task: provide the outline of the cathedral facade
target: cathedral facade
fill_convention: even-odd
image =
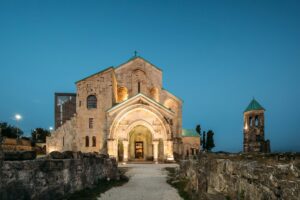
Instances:
[[[157,161],[162,160],[173,160],[175,155],[183,155],[182,130],[182,100],[163,88],[162,81],[162,70],[140,56],[135,56],[117,67],[111,67],[76,82],[77,91],[76,94],[64,93],[67,95],[61,96],[58,92],[56,96],[55,121],[56,130],[47,139],[47,152],[73,150],[71,151],[94,152],[107,153],[121,161],[136,160],[136,159]],[[67,118],[63,112],[65,108],[67,111]],[[199,137],[195,137],[195,140],[199,140]]]

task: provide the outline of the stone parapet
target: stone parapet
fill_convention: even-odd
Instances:
[[[197,159],[189,160],[181,160],[180,165],[179,174],[177,178],[181,180],[185,180],[187,184],[185,190],[195,199],[214,199],[217,197],[223,197],[220,199],[242,199],[249,200],[272,199],[284,199],[295,200],[300,199],[300,154],[294,154],[229,154],[221,153],[223,154],[201,153]]]
[[[21,161],[3,161],[2,163],[0,177],[0,199],[6,200],[31,199],[59,199],[68,194],[87,188],[91,188],[101,180],[104,179],[117,179],[119,175],[116,160],[105,155],[95,153],[67,152],[60,153],[58,152],[54,152],[40,159]]]

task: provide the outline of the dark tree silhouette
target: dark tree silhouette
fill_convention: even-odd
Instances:
[[[45,143],[46,141],[46,136],[50,136],[50,132],[48,130],[41,128],[37,128],[35,129],[31,132],[32,138],[32,140],[35,144],[36,142]]]
[[[202,146],[203,150],[206,150],[206,133],[204,130],[203,133]]]
[[[211,130],[210,129],[207,133],[206,148],[209,152],[210,151],[215,147],[214,140],[213,135],[214,137],[214,132]]]
[[[201,125],[199,123],[196,127],[196,131],[201,137]]]
[[[199,135],[200,142],[199,151],[201,148],[201,126],[199,123],[196,127],[196,131]]]
[[[16,138],[18,138],[23,135],[23,131],[20,129],[5,122],[0,122],[0,131],[1,137]]]

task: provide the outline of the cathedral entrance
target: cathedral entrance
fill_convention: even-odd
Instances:
[[[142,125],[138,125],[131,130],[129,134],[129,160],[153,160],[153,150],[152,139],[152,135],[149,129],[146,127]]]
[[[143,159],[144,157],[144,155],[143,142],[135,142],[135,158],[138,159]]]
[[[114,157],[123,162],[139,160],[156,162],[174,159],[173,154],[173,140],[170,127],[168,123],[161,114],[148,106],[140,103],[123,108],[118,115],[114,117],[113,123],[111,124],[110,133],[107,142],[107,151],[110,156]],[[110,110],[110,115],[115,115],[114,110]],[[117,106],[115,109],[119,109]]]

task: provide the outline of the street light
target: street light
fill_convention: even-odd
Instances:
[[[16,114],[14,117],[14,118],[17,122],[17,136],[19,139],[18,131],[19,133],[18,123],[22,118],[23,117],[19,114]]]
[[[51,125],[49,128],[50,132],[54,129],[53,128]]]
[[[15,117],[15,119],[17,122],[22,119],[22,116],[20,114],[16,114]]]

